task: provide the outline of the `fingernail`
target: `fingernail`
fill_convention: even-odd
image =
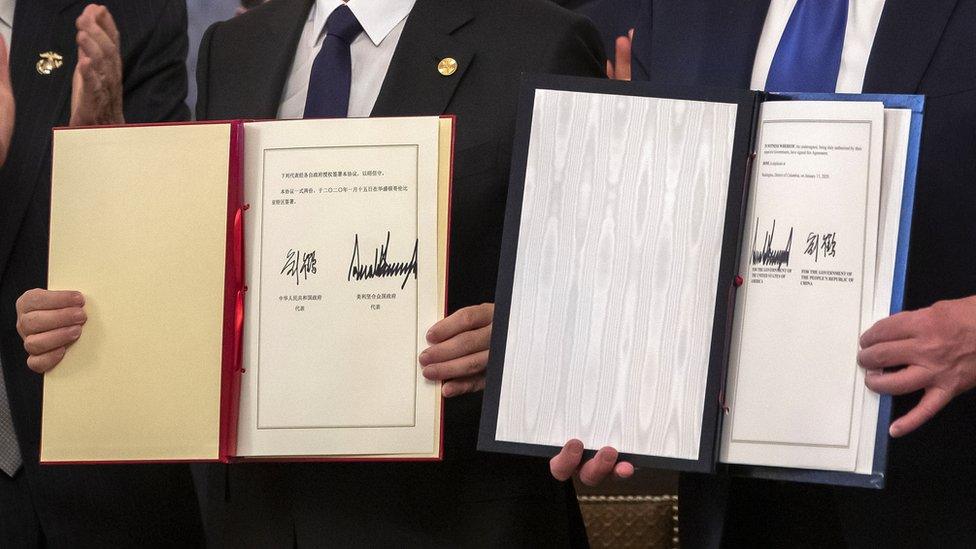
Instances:
[[[423,365],[425,365],[429,357],[429,352],[426,350],[420,354],[418,358],[419,362]]]
[[[582,454],[584,450],[584,446],[582,442],[578,440],[573,440],[569,442],[568,447],[569,452],[574,455]]]
[[[72,328],[71,328],[69,332],[70,337],[73,339],[77,339],[80,337],[81,333],[81,328],[80,326],[76,326]]]
[[[431,338],[433,337],[433,330],[428,330],[425,337],[428,342],[431,342]]]
[[[605,463],[615,463],[617,459],[617,452],[613,448],[606,447],[601,450],[601,460]]]
[[[72,299],[73,303],[79,306],[85,305],[84,304],[84,297],[83,295],[79,293],[75,293]]]
[[[444,385],[442,388],[442,395],[446,398],[450,398],[454,396],[454,389],[453,387],[448,385]]]
[[[82,311],[76,311],[78,312],[74,313],[72,318],[74,323],[83,323],[87,320],[86,314]]]
[[[897,437],[901,435],[901,429],[893,425],[889,428],[889,433],[891,437]]]
[[[422,371],[422,375],[426,378],[432,380],[436,378],[437,370],[433,367],[425,367]]]

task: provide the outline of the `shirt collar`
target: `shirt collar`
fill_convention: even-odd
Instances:
[[[12,28],[13,26],[16,0],[0,0],[0,20],[8,26]]]
[[[416,0],[349,0],[346,3],[355,16],[374,45],[378,46],[393,29],[408,16]],[[318,40],[322,38],[326,22],[329,16],[334,10],[344,3],[342,0],[316,0],[314,12],[312,16],[313,29]]]

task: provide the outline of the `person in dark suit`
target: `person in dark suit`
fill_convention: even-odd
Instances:
[[[445,459],[441,464],[301,464],[249,467],[211,467],[208,481],[210,522],[227,545],[264,538],[280,544],[293,537],[300,546],[390,545],[431,546],[567,545],[585,536],[572,491],[548,479],[544,464],[535,460],[480,454],[475,451],[499,252],[520,73],[547,72],[587,76],[600,76],[602,56],[598,35],[586,20],[540,0],[429,0],[377,2],[387,16],[379,17],[364,3],[353,0],[344,7],[337,1],[274,0],[208,30],[201,47],[197,112],[200,119],[303,117],[316,90],[310,79],[314,49],[325,15],[348,6],[364,30],[351,40],[352,80],[348,106],[339,116],[396,116],[453,114],[457,116],[450,269],[449,309],[453,314],[430,330],[431,347],[419,357],[428,378],[442,380],[446,398]],[[254,525],[241,525],[272,506],[281,516],[257,534]],[[456,59],[457,72],[442,75],[438,68],[440,59]],[[263,502],[254,498],[269,489],[277,499]]]
[[[27,368],[24,344],[16,329],[15,303],[26,290],[46,285],[51,163],[51,129],[55,126],[186,120],[185,17],[184,3],[170,0],[106,1],[104,7],[77,0],[19,0],[0,3],[0,32],[12,34],[9,62],[10,80],[0,76],[0,141],[10,146],[0,172],[0,361],[2,365],[0,417],[0,547],[60,547],[199,546],[204,538],[188,466],[38,466],[42,378]],[[35,325],[51,320],[42,316],[29,320]]]
[[[886,489],[879,491],[795,485],[683,474],[680,490],[683,546],[691,547],[724,545],[729,546],[976,546],[976,392],[976,297],[976,264],[972,247],[976,234],[976,0],[861,2],[770,0],[735,4],[695,0],[678,2],[644,0],[633,43],[633,79],[667,84],[776,90],[789,72],[810,75],[834,52],[833,80],[817,90],[802,90],[794,83],[794,91],[830,91],[925,94],[926,103],[906,292],[906,308],[914,310],[881,321],[862,336],[861,366],[873,370],[908,365],[905,369],[866,379],[869,388],[896,395]],[[612,473],[625,476],[633,469],[627,464],[614,464],[609,448],[602,458],[582,465],[587,481],[596,482]],[[789,66],[777,65],[778,45],[787,34],[802,43],[804,36],[822,40],[798,51],[821,51],[807,59],[783,59]],[[573,473],[581,458],[577,440],[552,462],[554,475],[562,479]],[[846,20],[840,44],[826,41],[831,9]],[[802,29],[804,21],[820,21],[823,27]]]
[[[565,546],[585,543],[585,533],[572,489],[553,480],[540,460],[477,453],[476,443],[486,363],[520,77],[524,71],[602,77],[605,60],[598,33],[586,19],[542,0],[271,0],[229,21],[213,25],[204,36],[198,58],[198,119],[293,118],[324,116],[395,116],[456,114],[456,127],[448,318],[432,327],[427,337],[431,345],[418,359],[426,378],[442,380],[446,406],[443,463],[276,464],[212,465],[196,470],[210,542],[217,546],[395,546],[399,547],[528,546]],[[22,313],[70,307],[67,297],[37,291],[24,297]],[[50,330],[25,333],[28,340],[47,337],[49,345],[65,345]],[[39,369],[53,368],[54,361],[38,363]],[[329,65],[338,56],[349,64]]]
[[[629,41],[621,42],[623,38],[631,38],[631,33],[636,23],[641,5],[640,0],[557,0],[557,2],[591,19],[603,38],[604,49],[609,58],[607,62],[614,62],[618,55],[628,62],[630,58]],[[612,64],[608,68],[608,75],[614,79]]]

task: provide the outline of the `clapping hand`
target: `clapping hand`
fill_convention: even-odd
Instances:
[[[634,33],[634,29],[630,29],[627,35],[618,37],[615,42],[615,62],[607,61],[606,71],[608,78],[613,80],[630,81],[632,74],[631,66],[632,62],[632,45]]]
[[[9,61],[9,54],[5,40],[0,36],[0,167],[4,164],[11,143],[15,119],[15,105],[10,76]]]
[[[108,9],[99,5],[88,5],[76,21],[77,32],[78,60],[73,77],[70,126],[78,126],[124,124],[122,63],[120,51],[120,35]]]

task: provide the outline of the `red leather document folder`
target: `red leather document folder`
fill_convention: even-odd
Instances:
[[[49,288],[84,292],[88,317],[81,339],[71,347],[61,365],[45,376],[41,452],[42,463],[274,460],[437,460],[442,454],[442,402],[439,385],[423,379],[415,357],[423,350],[425,330],[445,314],[453,123],[453,117],[411,118],[192,123],[56,129],[54,141]]]

